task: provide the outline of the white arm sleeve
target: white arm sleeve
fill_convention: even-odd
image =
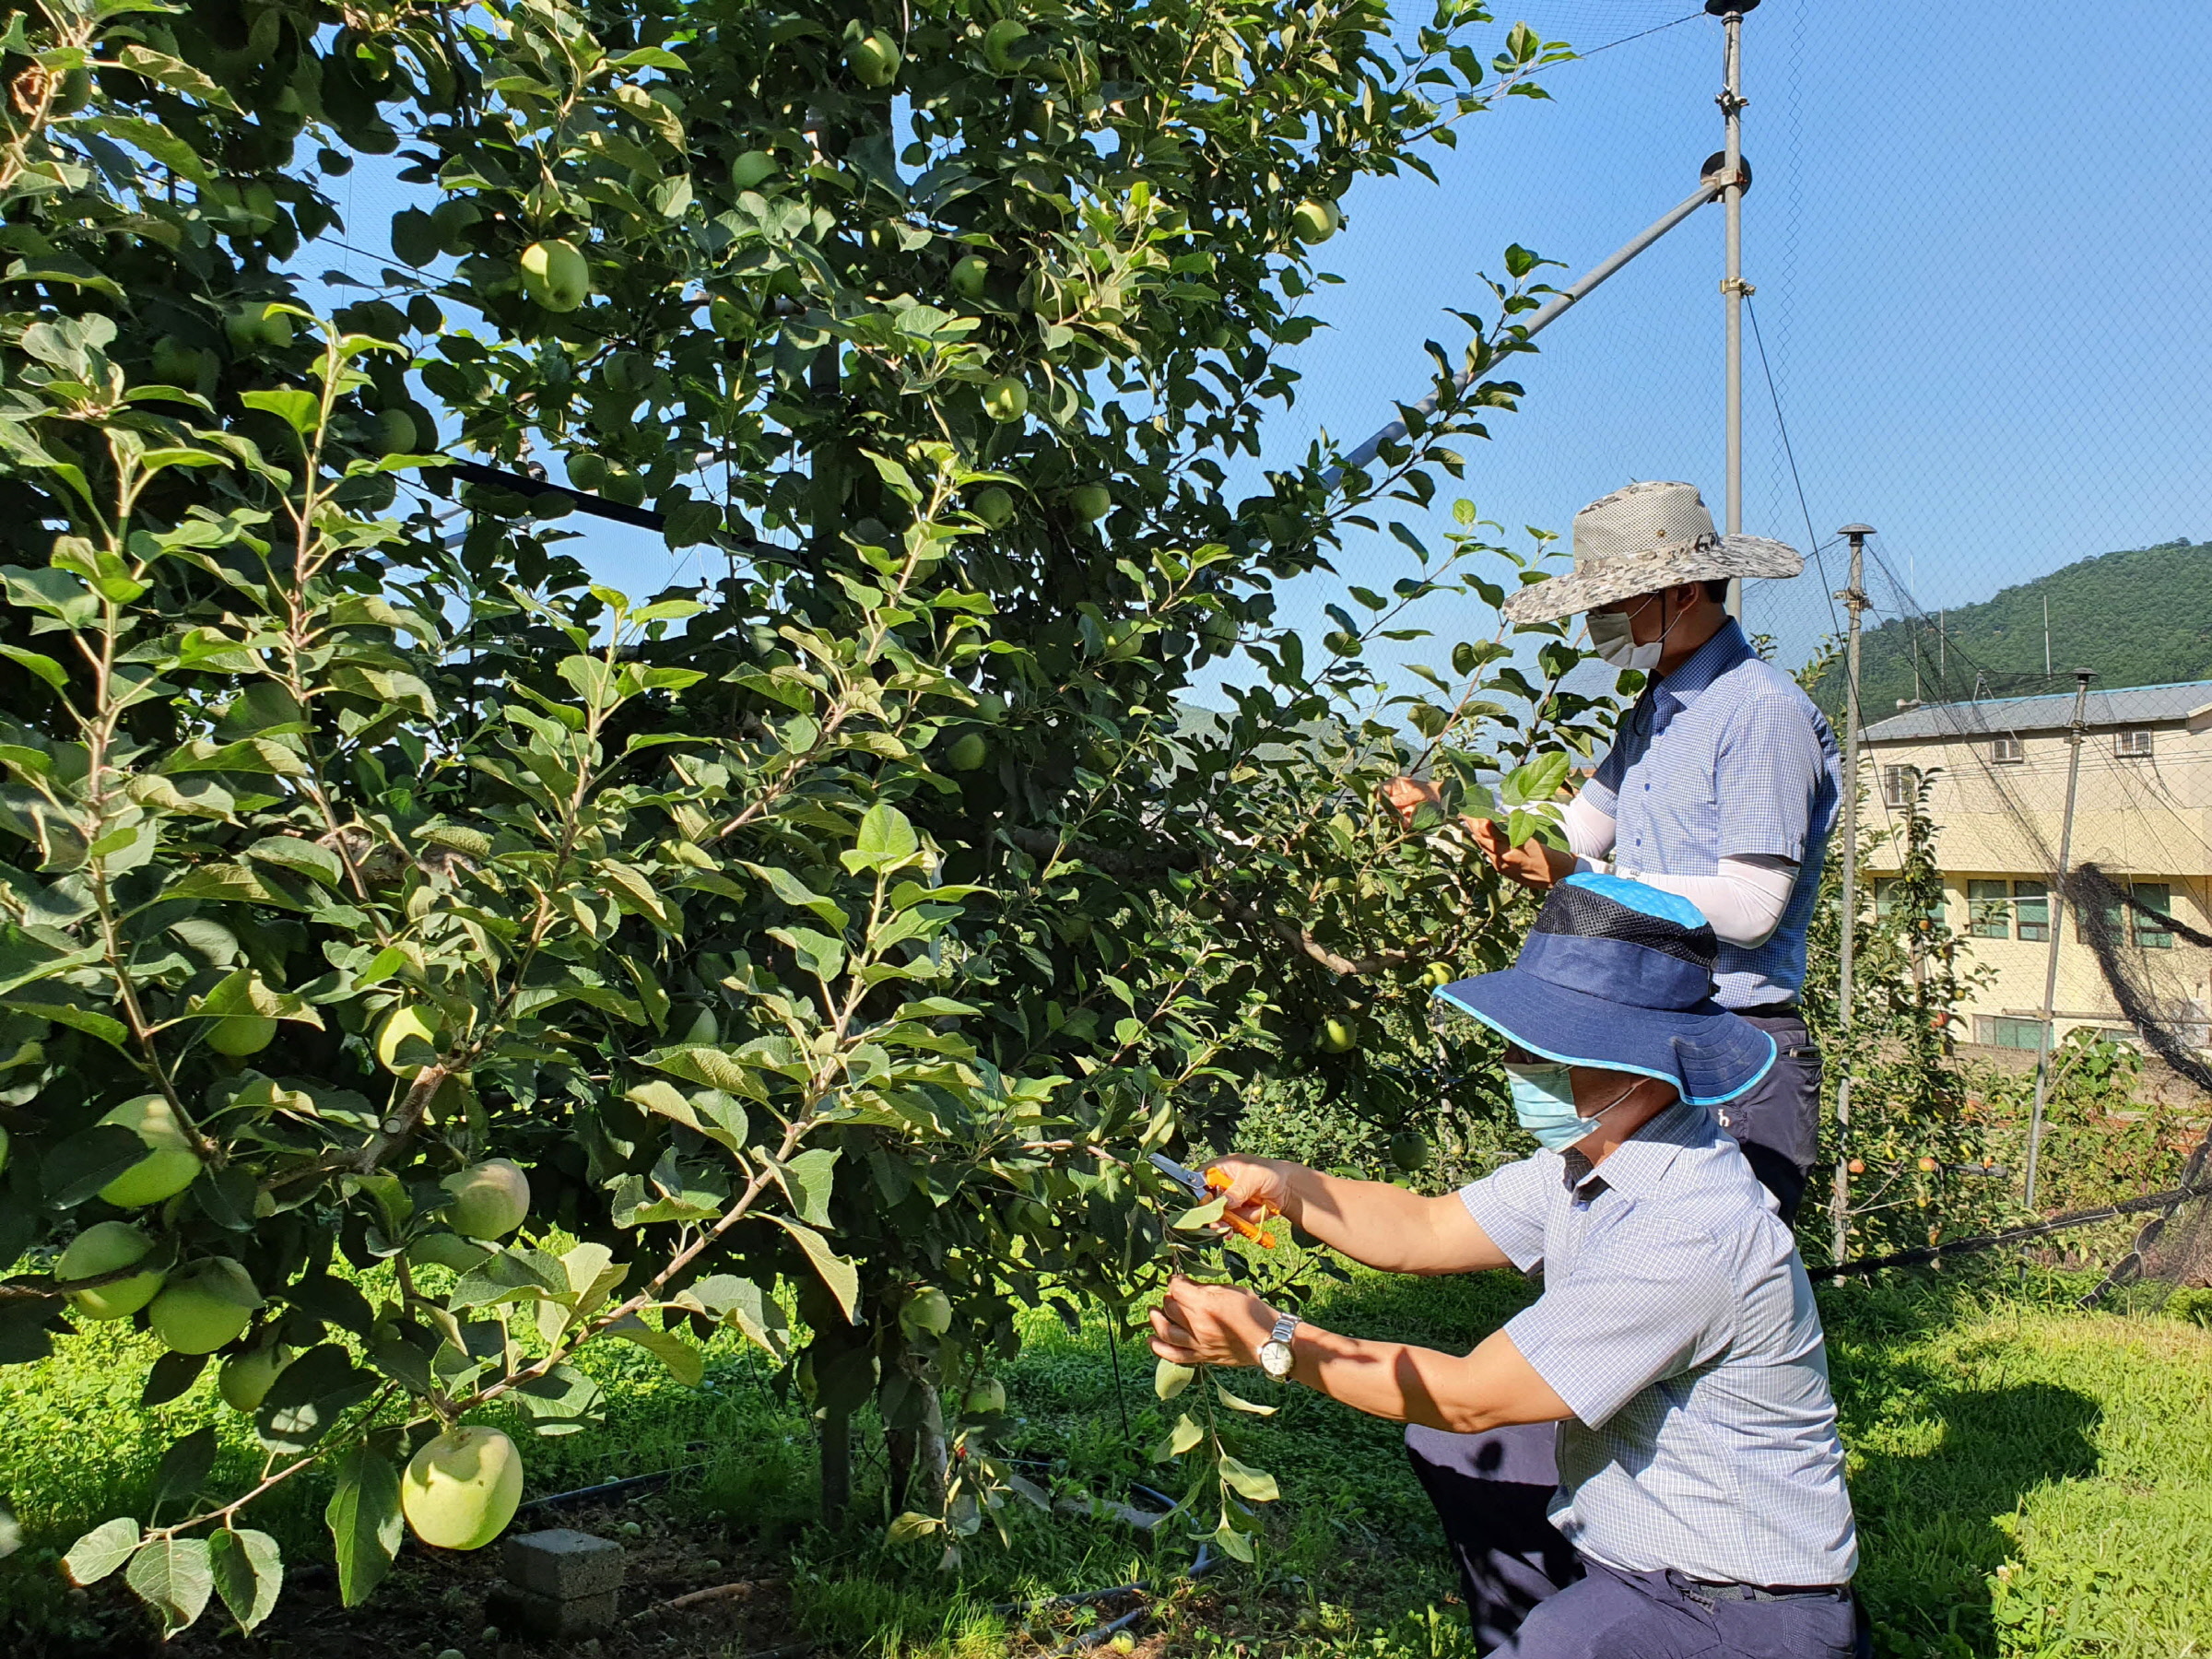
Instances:
[[[1638,871],[1633,877],[1646,885],[1687,898],[1703,912],[1720,941],[1738,947],[1755,947],[1767,942],[1778,926],[1799,873],[1796,862],[1776,856],[1760,854],[1721,858],[1714,875],[1704,877],[1674,876]]]
[[[1566,832],[1570,851],[1578,859],[1578,869],[1592,869],[1613,847],[1616,837],[1616,819],[1590,803],[1579,793],[1562,810],[1562,825]]]

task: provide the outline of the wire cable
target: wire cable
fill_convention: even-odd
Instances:
[[[1808,556],[1813,559],[1827,603],[1831,621],[1831,633],[1842,632],[1821,555],[1822,545],[1814,527],[1782,406],[1751,296],[1745,294],[1745,305],[1751,323],[1753,334],[1792,480],[1804,516],[1807,536]]]

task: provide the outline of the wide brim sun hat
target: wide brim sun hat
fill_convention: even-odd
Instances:
[[[1759,537],[1719,534],[1697,488],[1685,482],[1647,481],[1631,484],[1583,508],[1572,524],[1573,571],[1528,584],[1508,597],[1501,607],[1508,619],[1521,624],[1550,621],[1684,583],[1719,579],[1787,579],[1802,572],[1805,559],[1786,544]]]
[[[1771,1036],[1712,1000],[1717,941],[1702,913],[1687,900],[1620,877],[1578,873],[1553,886],[1513,966],[1451,983],[1435,993],[1440,1001],[1477,1019],[1522,1048],[1554,1062],[1646,1076],[1672,1084],[1684,1101],[1717,1107],[1755,1087],[1774,1063],[1778,1050]]]

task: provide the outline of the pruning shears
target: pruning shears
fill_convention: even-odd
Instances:
[[[1196,1204],[1205,1205],[1232,1184],[1230,1178],[1219,1169],[1209,1169],[1203,1177],[1158,1151],[1148,1155],[1152,1165],[1186,1190]],[[1269,1250],[1273,1247],[1274,1238],[1253,1222],[1225,1209],[1220,1219],[1238,1233]]]

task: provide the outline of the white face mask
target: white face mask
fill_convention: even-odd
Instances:
[[[1631,617],[1624,612],[1607,610],[1588,612],[1586,621],[1591,643],[1601,659],[1618,669],[1649,673],[1657,666],[1663,653],[1664,638],[1641,644],[1634,640]]]

